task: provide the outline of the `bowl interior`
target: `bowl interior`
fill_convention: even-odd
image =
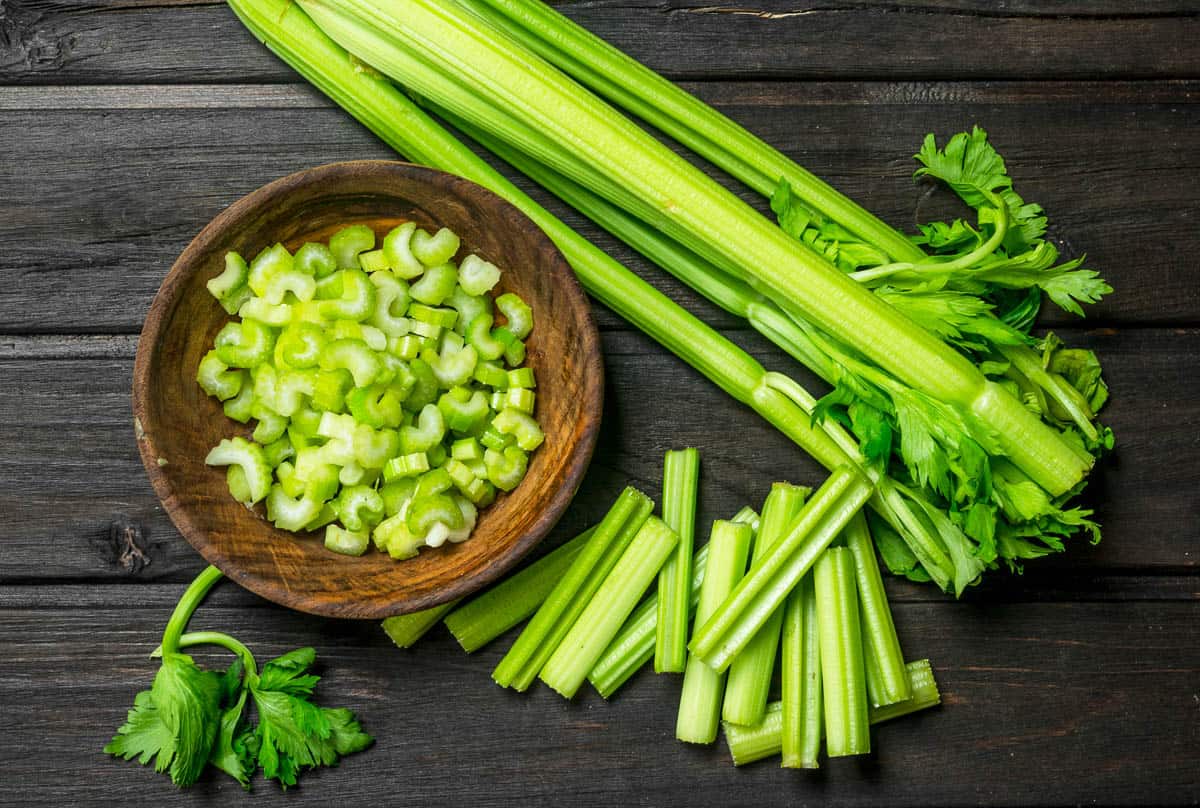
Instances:
[[[374,618],[423,609],[472,592],[509,569],[553,526],[574,494],[592,453],[599,423],[603,383],[597,333],[586,300],[570,268],[551,242],[519,211],[495,195],[461,178],[408,164],[372,161],[329,165],[286,177],[240,200],[215,219],[186,249],[170,272],[152,306],[140,340],[134,383],[134,407],[140,447],[152,483],[177,527],[204,557],[245,587],[289,607],[330,616]],[[463,253],[475,252],[503,269],[499,292],[514,291],[532,306],[536,327],[527,342],[527,361],[537,376],[537,415],[547,439],[532,456],[526,479],[482,512],[476,529],[468,542],[424,550],[415,558],[398,563],[372,549],[358,559],[325,551],[319,533],[300,536],[276,529],[261,516],[236,503],[227,491],[224,469],[205,466],[204,456],[221,438],[249,434],[251,429],[226,418],[218,401],[207,396],[194,380],[197,366],[228,317],[207,291],[204,283],[222,270],[224,252],[234,249],[248,258],[277,241],[294,250],[308,240],[324,240],[346,224],[369,224],[380,237],[395,225],[412,220],[428,228],[449,227],[463,239]]]

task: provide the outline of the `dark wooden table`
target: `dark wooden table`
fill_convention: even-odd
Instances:
[[[1047,312],[1045,325],[1100,352],[1114,396],[1105,418],[1118,433],[1119,451],[1093,484],[1106,540],[1030,566],[1023,578],[999,574],[957,602],[919,585],[888,583],[906,653],[933,659],[945,706],[877,729],[871,758],[833,762],[817,773],[783,772],[770,762],[734,770],[724,747],[690,748],[672,741],[677,679],[643,672],[608,705],[591,693],[569,704],[543,688],[522,696],[497,689],[488,678],[504,642],[467,658],[441,629],[408,653],[394,649],[376,624],[323,621],[280,609],[225,583],[195,621],[235,633],[265,656],[307,643],[319,649],[326,702],[352,705],[379,742],[288,795],[257,781],[254,802],[299,805],[707,804],[1194,804],[1200,797],[1200,269],[1200,4],[1186,2],[919,0],[885,3],[768,1],[750,5],[619,0],[568,5],[568,14],[724,110],[897,225],[910,226],[928,202],[908,160],[928,130],[944,136],[979,123],[991,132],[1026,198],[1043,203],[1066,254],[1086,253],[1118,290],[1083,324]],[[151,772],[99,752],[156,666],[147,658],[179,593],[204,564],[162,514],[137,458],[128,399],[132,362],[143,314],[172,260],[204,223],[240,195],[291,171],[333,160],[390,157],[388,149],[304,84],[246,34],[223,3],[205,0],[0,0],[0,554],[0,804],[220,804],[250,801],[230,779],[207,778],[186,794]],[[817,466],[759,419],[599,306],[609,384],[601,445],[587,480],[554,541],[590,522],[626,481],[657,495],[662,450],[688,444],[704,451],[703,520],[760,500],[772,480],[818,481]],[[795,370],[771,345],[632,258],[629,264],[774,368]]]

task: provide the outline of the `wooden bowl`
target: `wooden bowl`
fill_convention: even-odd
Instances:
[[[598,336],[586,298],[569,266],[551,241],[515,207],[479,185],[446,173],[399,162],[361,161],[326,165],[284,177],[237,201],[207,225],[178,258],[152,303],[139,342],[133,380],[133,409],[140,452],[152,485],[178,530],[202,556],[244,587],[284,606],[329,617],[373,619],[420,610],[472,593],[511,569],[556,523],[576,491],[594,450],[602,407],[603,375]],[[294,250],[307,240],[324,240],[346,224],[368,223],[379,236],[408,219],[428,228],[449,227],[462,238],[464,253],[474,251],[504,270],[498,292],[515,291],[532,306],[536,326],[527,342],[527,362],[537,376],[537,416],[547,439],[532,455],[525,480],[482,512],[472,537],[464,543],[423,549],[416,558],[398,562],[372,549],[358,559],[325,551],[320,534],[294,534],[276,529],[261,514],[239,505],[227,491],[225,469],[205,466],[204,457],[222,438],[249,434],[250,429],[225,417],[219,403],[205,394],[195,381],[196,368],[228,316],[208,293],[204,283],[222,270],[225,251],[235,250],[248,257],[277,241]]]

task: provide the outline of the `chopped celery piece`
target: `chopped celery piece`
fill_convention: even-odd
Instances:
[[[679,536],[657,517],[649,517],[642,526],[541,670],[540,679],[565,698],[572,698],[586,679],[587,675],[656,577],[663,563],[678,544]]]
[[[230,322],[223,327],[214,340],[215,352],[222,362],[231,367],[252,368],[270,360],[276,337],[272,328],[261,322],[251,319],[244,319],[237,322]]]
[[[442,414],[449,429],[462,434],[470,433],[483,424],[490,413],[487,399],[481,391],[455,386],[440,397],[437,405]]]
[[[228,488],[232,497],[237,501],[248,506],[252,505],[251,498],[251,492],[247,478],[241,467],[236,465],[232,465],[227,468],[226,479]]]
[[[382,371],[382,363],[372,350],[363,341],[351,339],[333,340],[320,353],[320,368],[326,371],[341,369],[350,371],[356,387],[368,387]]]
[[[499,685],[523,691],[528,688],[569,630],[650,514],[654,504],[645,495],[633,488],[625,488],[585,546],[493,672],[493,678]]]
[[[594,526],[456,609],[445,617],[446,626],[465,651],[474,652],[506,632],[534,613],[558,583],[592,535]]]
[[[699,477],[699,452],[694,447],[665,452],[662,491],[662,519],[681,538],[679,543],[660,571],[658,582],[658,617],[654,663],[654,672],[683,672],[687,662],[687,639],[691,601],[692,564]],[[532,390],[514,387],[508,393],[524,392],[530,394],[532,412]]]
[[[442,440],[446,430],[445,420],[441,410],[435,404],[427,404],[421,409],[415,426],[403,426],[400,430],[401,453],[410,454],[427,451]]]
[[[496,308],[500,310],[507,320],[506,327],[518,340],[523,340],[532,332],[533,323],[532,310],[520,297],[513,293],[507,293],[496,298],[495,303]]]
[[[384,631],[397,647],[406,649],[411,647],[445,616],[460,603],[460,600],[453,600],[434,607],[417,612],[385,618],[381,624]]]
[[[696,607],[696,623],[701,624],[709,618],[725,599],[744,575],[753,532],[748,525],[717,520],[713,525],[707,549],[705,569]],[[691,655],[686,662],[675,733],[677,739],[685,742],[707,744],[715,741],[719,723],[725,674],[716,672]]]
[[[383,475],[385,482],[391,482],[398,479],[416,477],[428,471],[430,466],[426,452],[421,451],[390,458],[383,466]]]
[[[358,257],[360,253],[373,249],[375,244],[375,235],[371,228],[365,225],[351,225],[336,232],[329,240],[329,249],[335,260],[338,269],[344,270],[359,267]]]
[[[224,402],[223,411],[226,416],[240,423],[245,423],[252,417],[252,413],[255,403],[253,388],[251,384],[244,382],[240,391],[235,397]]]
[[[872,706],[878,707],[906,700],[910,695],[908,678],[905,672],[904,661],[871,538],[865,517],[861,514],[851,521],[844,532],[845,545],[853,555],[863,634],[863,648],[868,697]]]
[[[485,451],[484,461],[487,471],[488,480],[499,489],[505,491],[512,491],[520,482],[526,473],[528,460],[526,452],[515,446],[509,446],[500,451],[489,449]]]
[[[805,506],[784,537],[773,545],[763,559],[754,565],[732,594],[710,619],[696,629],[688,649],[716,670],[724,670],[782,604],[787,595],[811,567],[815,560],[866,502],[874,489],[860,474],[846,467],[839,467],[827,480]]]
[[[368,532],[364,530],[354,531],[346,529],[334,524],[326,525],[324,540],[325,549],[345,555],[360,556],[366,552],[369,542]]]
[[[819,638],[827,754],[831,757],[864,754],[870,752],[870,739],[868,726],[868,702],[853,554],[843,546],[826,549],[813,568]]]
[[[409,529],[414,535],[425,536],[433,529],[435,523],[439,523],[452,530],[462,527],[463,515],[455,500],[447,494],[434,494],[427,496],[414,498],[408,509],[406,520]]]
[[[398,338],[407,335],[410,329],[410,321],[404,316],[409,306],[408,285],[388,271],[377,271],[370,274],[369,279],[376,288],[376,297],[375,308],[367,322],[391,338]]]
[[[246,375],[244,371],[230,368],[220,358],[215,350],[210,350],[200,362],[197,373],[197,381],[205,392],[223,401],[233,398],[238,395],[246,381]]]
[[[445,329],[452,328],[457,321],[458,313],[454,309],[431,306],[418,303],[411,305],[408,311],[408,316],[413,320]]]
[[[348,530],[356,532],[364,531],[368,532],[382,520],[384,511],[383,499],[378,492],[366,485],[350,485],[343,487],[334,503],[340,521]]]
[[[329,341],[323,329],[315,324],[301,321],[289,324],[280,334],[275,344],[275,358],[276,364],[298,369],[312,368],[318,365],[321,351]]]
[[[492,421],[492,427],[500,433],[513,436],[518,446],[526,452],[534,450],[544,441],[544,434],[536,421],[527,413],[509,407],[500,411]]]
[[[265,292],[268,282],[275,274],[292,271],[294,264],[294,260],[291,254],[282,245],[278,243],[261,251],[250,263],[247,282],[251,290],[260,297]]]
[[[483,459],[483,448],[477,439],[473,437],[468,437],[456,440],[452,445],[451,450],[451,456],[457,460],[467,462],[481,460]]]
[[[500,366],[491,361],[484,360],[478,363],[472,377],[477,381],[492,388],[503,388],[507,386],[508,382],[508,376],[506,371]]]
[[[465,385],[471,378],[478,360],[478,356],[474,348],[468,345],[458,350],[452,350],[444,349],[440,354],[429,348],[422,351],[421,357],[429,366],[439,385],[444,388]]]
[[[725,723],[724,729],[734,765],[739,767],[780,753],[782,745],[783,709],[781,702],[774,702],[768,705],[763,722],[758,725],[749,727]],[[869,709],[869,723],[876,724],[932,707],[940,704],[940,696],[928,659],[923,659],[907,663],[906,672],[909,680],[911,696],[908,700],[884,707]]]
[[[239,437],[224,439],[210,451],[205,460],[206,465],[219,466],[238,465],[245,476],[248,489],[248,501],[252,503],[260,501],[268,495],[271,486],[272,470],[266,460],[261,446]]]
[[[432,237],[424,229],[418,229],[413,233],[410,244],[411,254],[427,267],[432,267],[444,264],[450,261],[458,251],[460,246],[459,237],[452,231],[447,228],[440,228]]]
[[[507,386],[511,388],[523,388],[532,389],[536,388],[536,384],[535,375],[533,369],[528,367],[522,367],[507,371]]]
[[[762,719],[774,670],[780,638],[782,608],[775,611],[730,665],[722,713],[723,720],[741,724],[756,724]],[[755,564],[765,558],[770,548],[782,538],[797,515],[811,489],[784,483],[775,483],[763,504],[760,530],[753,551],[752,559]]]
[[[206,287],[210,293],[221,305],[228,314],[236,314],[243,302],[252,294],[247,285],[250,270],[242,256],[235,252],[226,252],[224,259],[224,270],[218,275],[208,281]]]
[[[820,656],[820,633],[812,574],[805,576],[798,588],[789,595],[784,607],[781,660],[782,680],[782,729],[781,734],[782,766],[786,768],[817,768],[821,741],[824,730],[824,710]]]
[[[428,268],[421,277],[410,286],[410,294],[414,300],[432,306],[437,306],[451,296],[457,283],[457,273],[454,267],[448,263]]]
[[[298,249],[293,258],[293,265],[295,269],[320,279],[332,274],[337,268],[337,259],[325,244],[314,242],[307,242]]]
[[[391,269],[401,279],[411,279],[420,276],[424,271],[424,267],[418,259],[412,254],[411,243],[413,235],[417,228],[416,224],[412,222],[407,222],[390,231],[383,240],[382,248]]]
[[[482,295],[491,290],[499,281],[501,274],[500,270],[493,264],[474,254],[469,254],[460,262],[458,281],[463,291],[469,295],[476,296]]]
[[[272,468],[277,468],[281,463],[294,456],[295,450],[287,436],[285,436],[263,447],[264,457]]]
[[[341,293],[336,298],[323,300],[320,305],[320,313],[326,318],[340,320],[363,321],[374,314],[377,298],[376,286],[372,283],[368,275],[360,269],[342,269],[331,278],[340,283]]]
[[[492,336],[493,316],[489,313],[481,313],[471,320],[464,332],[467,341],[476,351],[479,358],[484,361],[491,362],[503,356],[506,346]],[[501,384],[508,382],[506,374]],[[495,384],[491,386],[499,386]]]
[[[387,258],[381,249],[360,253],[358,259],[360,268],[368,274],[389,270]]]
[[[298,498],[288,496],[281,485],[277,484],[272,486],[266,499],[267,518],[281,529],[291,531],[301,531],[320,514],[323,503],[303,496]]]

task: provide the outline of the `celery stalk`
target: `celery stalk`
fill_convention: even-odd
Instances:
[[[845,547],[832,547],[827,550],[816,563],[813,571],[819,632],[827,752],[830,757],[864,754],[870,752],[870,739],[868,727],[868,705],[853,556]]]
[[[782,745],[783,709],[781,701],[769,704],[763,722],[753,727],[729,724],[724,726],[727,743],[735,766],[745,765],[780,753]],[[912,695],[909,700],[881,708],[870,708],[869,719],[872,725],[935,706],[940,703],[940,696],[928,659],[908,662],[906,668]]]
[[[729,668],[722,713],[723,720],[741,724],[756,724],[762,719],[775,666],[780,638],[782,609],[777,609],[741,652],[734,659]],[[811,489],[784,483],[774,483],[763,505],[761,527],[753,549],[753,564],[759,563],[773,546],[784,536],[802,507]]]
[[[479,649],[533,614],[561,579],[594,532],[594,526],[456,609],[445,617],[445,624],[462,648],[469,653]]]
[[[689,649],[717,671],[725,670],[785,599],[822,552],[866,502],[872,489],[864,478],[852,470],[843,467],[834,472],[804,507],[784,538],[775,544],[761,562],[757,562],[713,616],[694,632]]]
[[[413,645],[453,608],[459,604],[459,599],[417,612],[386,618],[381,623],[382,628],[396,646],[407,649]]]
[[[860,609],[868,695],[872,706],[878,707],[906,700],[910,694],[909,683],[898,638],[884,588],[874,546],[864,517],[861,514],[851,521],[844,533],[845,544],[853,556]]]
[[[644,523],[545,664],[540,673],[541,680],[565,698],[572,698],[586,679],[588,674],[658,574],[662,565],[679,542],[679,536],[657,517],[650,517]]]
[[[662,506],[663,520],[679,537],[680,542],[659,573],[658,592],[658,616],[654,668],[656,672],[682,672],[685,668],[689,610],[691,602],[692,561],[699,473],[699,453],[694,447],[665,453],[664,460]]]
[[[657,617],[657,593],[639,605],[606,650],[589,675],[589,680],[603,698],[607,699],[637,671],[651,659],[655,645]],[[693,560],[693,575],[690,588],[690,609],[696,608],[704,577],[708,548],[707,544],[697,550]],[[750,507],[744,507],[729,521],[747,524],[753,532],[757,532],[759,522],[757,514]]]
[[[632,488],[626,488],[619,497],[567,571],[546,599],[493,672],[493,678],[499,685],[523,691],[531,684],[626,549],[650,514],[653,504],[645,495]]]
[[[753,534],[749,526],[732,522],[716,521],[711,531],[703,581],[696,610],[696,623],[705,622],[731,591],[744,574],[749,550]],[[717,736],[725,675],[712,670],[693,656],[688,660],[682,685],[676,728],[676,739],[690,743],[712,743]]]
[[[782,766],[786,768],[817,768],[821,740],[824,731],[819,632],[813,575],[806,575],[797,590],[791,592],[784,608],[782,651],[782,736],[781,740]]]

